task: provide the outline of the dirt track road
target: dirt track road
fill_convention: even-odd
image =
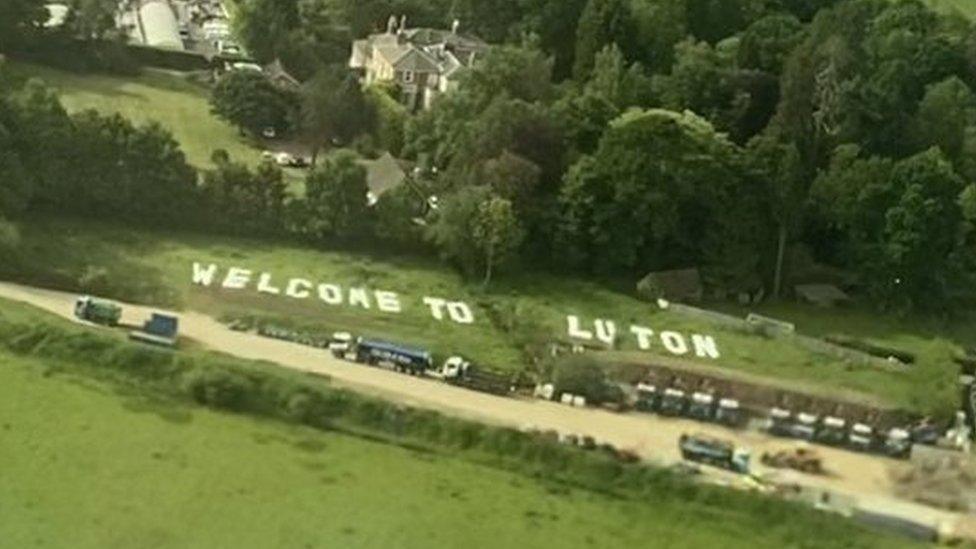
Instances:
[[[516,427],[532,426],[541,429],[592,436],[598,441],[633,450],[646,459],[663,464],[679,461],[677,439],[684,432],[705,432],[736,441],[752,450],[754,461],[764,451],[788,447],[791,443],[755,432],[742,432],[685,420],[668,419],[646,414],[619,414],[593,409],[580,409],[543,401],[498,397],[458,388],[431,380],[418,378],[338,360],[326,351],[230,330],[210,317],[192,312],[179,313],[181,335],[194,340],[211,349],[247,359],[270,361],[290,369],[327,375],[335,384],[418,407],[431,409],[488,423]],[[795,474],[795,482],[872,500],[895,498],[888,470],[896,462],[881,458],[818,446],[830,475],[823,477]],[[0,297],[27,303],[71,320],[74,295],[0,282]],[[952,514],[904,502],[912,516],[931,515],[932,523],[956,521]],[[124,304],[123,322],[139,324],[155,309]]]

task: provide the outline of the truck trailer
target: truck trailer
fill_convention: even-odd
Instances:
[[[388,342],[358,338],[353,347],[353,354],[355,361],[372,365],[388,365],[395,370],[417,375],[421,375],[434,364],[429,351],[402,346]]]
[[[511,391],[512,385],[510,379],[482,368],[459,356],[451,356],[439,368],[426,370],[426,375],[446,382],[450,384],[496,395],[508,395]]]

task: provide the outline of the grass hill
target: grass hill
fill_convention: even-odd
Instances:
[[[518,371],[526,364],[525,351],[552,340],[567,340],[567,314],[577,315],[586,322],[598,318],[614,320],[624,332],[632,322],[660,330],[713,335],[722,354],[718,360],[701,359],[709,365],[753,375],[787,380],[811,391],[823,393],[853,392],[879,405],[924,412],[948,412],[956,405],[956,368],[950,357],[962,344],[973,345],[976,334],[971,322],[946,323],[879,316],[863,310],[827,311],[792,304],[762,307],[762,311],[796,322],[799,331],[813,335],[841,333],[916,353],[919,360],[906,372],[892,372],[851,364],[795,346],[787,340],[770,339],[713,325],[674,313],[594,283],[535,272],[513,277],[487,289],[468,283],[436,262],[417,258],[375,257],[365,253],[319,251],[273,242],[162,232],[122,230],[109,225],[49,219],[23,225],[21,251],[0,266],[0,277],[140,302],[195,309],[220,317],[258,317],[281,325],[322,333],[340,330],[431,348],[439,358],[459,352],[496,369]],[[360,287],[398,292],[404,305],[401,315],[349,306],[330,306],[314,298],[303,300],[261,294],[253,289],[226,290],[196,286],[191,281],[193,262],[240,267],[270,273],[279,287],[292,277],[337,284],[343,288]],[[475,314],[475,324],[467,325],[435,320],[421,300],[426,295],[467,302]],[[621,350],[636,350],[636,342],[625,335],[618,340]],[[665,354],[657,344],[646,360]]]

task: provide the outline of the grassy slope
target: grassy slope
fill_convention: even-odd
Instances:
[[[172,132],[181,145],[190,163],[198,167],[209,167],[211,154],[215,149],[222,148],[228,151],[232,158],[254,165],[260,160],[260,152],[244,140],[234,128],[211,115],[205,88],[190,82],[177,74],[160,70],[146,69],[141,76],[134,78],[72,73],[32,64],[14,63],[13,68],[20,74],[37,77],[59,91],[64,106],[71,112],[92,109],[104,114],[118,113],[136,123],[156,121]]]
[[[955,10],[971,19],[976,17],[976,0],[929,0],[928,4],[935,8],[943,10]]]
[[[83,377],[84,364],[53,364],[0,352],[0,506],[0,545],[5,547],[144,548],[187,547],[381,547],[416,548],[490,547],[559,548],[664,546],[671,547],[785,547],[816,542],[818,547],[895,547],[899,542],[853,529],[843,540],[788,533],[774,524],[754,529],[763,519],[716,507],[620,499],[511,474],[458,459],[252,418],[229,415],[145,396]],[[4,316],[19,322],[39,315],[23,306],[0,302]]]
[[[849,366],[779,341],[772,341],[695,322],[593,284],[540,274],[526,275],[486,292],[463,283],[456,275],[431,262],[415,259],[374,259],[361,255],[317,251],[248,240],[130,231],[88,223],[50,221],[24,226],[21,265],[15,261],[0,265],[0,276],[58,285],[74,284],[87,273],[103,269],[107,285],[92,290],[131,300],[166,301],[215,314],[258,312],[322,330],[347,329],[369,335],[429,346],[442,355],[459,351],[497,368],[521,368],[520,337],[537,330],[549,336],[565,337],[565,314],[612,318],[624,329],[632,321],[654,328],[714,334],[724,356],[711,364],[752,374],[786,378],[818,391],[858,391],[874,395],[879,402],[921,410],[951,408],[955,399],[955,366],[948,361],[958,342],[975,343],[970,323],[942,330],[859,313],[823,315],[793,306],[771,313],[798,321],[799,330],[810,333],[842,331],[919,352],[919,364],[908,373],[891,373]],[[281,285],[286,277],[301,276],[310,280],[398,291],[404,299],[404,314],[393,315],[347,307],[330,307],[315,300],[299,301],[261,296],[252,289],[241,291],[202,290],[189,282],[192,261],[268,270]],[[474,306],[478,321],[473,327],[434,321],[419,299],[426,294],[461,299]],[[624,348],[634,348],[631,337],[623,337]]]

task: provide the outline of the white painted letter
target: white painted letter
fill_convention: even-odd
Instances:
[[[642,350],[649,350],[651,347],[651,338],[655,332],[648,328],[636,325],[631,325],[630,330],[637,338],[638,347]]]
[[[706,357],[714,359],[720,358],[720,354],[717,348],[716,342],[712,336],[704,336],[697,334],[692,334],[692,342],[695,349],[695,352],[698,357]]]
[[[432,316],[437,320],[443,320],[444,314],[443,310],[446,304],[445,299],[430,297],[424,297],[423,302],[430,307]]]
[[[341,290],[338,286],[330,284],[320,284],[318,287],[318,293],[321,300],[330,305],[342,305],[342,297]]]
[[[609,346],[613,345],[616,335],[616,327],[614,321],[598,319],[595,322],[596,337]]]
[[[350,288],[348,298],[350,306],[358,305],[366,309],[370,309],[370,303],[365,289],[361,288]]]
[[[262,273],[259,278],[259,282],[257,287],[257,291],[262,293],[266,293],[276,295],[280,294],[280,289],[273,286],[271,286],[271,275],[268,273]]]
[[[688,351],[687,343],[681,334],[671,331],[665,331],[660,333],[660,337],[662,343],[667,350],[673,354],[680,355],[685,355]]]
[[[462,302],[447,302],[447,309],[452,320],[457,323],[464,324],[470,324],[474,322],[474,317],[472,312],[468,305]]]
[[[206,286],[210,286],[218,268],[216,264],[210,264],[206,269],[202,268],[200,264],[194,261],[193,266],[193,271],[192,280],[194,284]]]
[[[393,313],[400,313],[402,310],[397,294],[393,292],[383,291],[377,291],[374,293],[378,308],[382,311]]]
[[[228,268],[228,271],[222,285],[224,288],[233,289],[244,289],[250,280],[251,274],[250,270],[234,267]]]
[[[312,286],[312,282],[302,279],[297,278],[289,280],[285,293],[288,297],[299,299],[304,299],[309,297]]]
[[[568,333],[569,337],[578,339],[589,340],[593,340],[593,334],[589,331],[581,329],[579,318],[574,315],[567,315],[568,329]]]

